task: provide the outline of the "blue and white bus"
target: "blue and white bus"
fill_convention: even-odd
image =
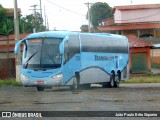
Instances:
[[[14,51],[17,56],[20,47],[22,43],[23,45],[22,62],[20,70],[20,80],[23,85],[28,87],[31,86],[37,87],[37,91],[43,91],[46,87],[63,86],[69,86],[73,89],[77,89],[79,86],[83,86],[88,87],[92,84],[100,84],[104,87],[110,86],[111,87],[119,87],[120,80],[124,80],[128,78],[129,74],[128,66],[129,56],[129,47],[127,38],[124,36],[111,34],[89,33],[84,33],[64,31],[45,31],[47,32],[42,32],[30,34],[25,38],[21,40],[15,45],[15,49]]]

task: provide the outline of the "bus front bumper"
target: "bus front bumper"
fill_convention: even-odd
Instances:
[[[22,75],[21,74],[21,79],[22,85],[27,86],[25,87],[34,86],[43,86],[50,87],[59,86],[63,85],[63,76],[56,76],[49,78],[36,78],[32,79],[26,76]]]

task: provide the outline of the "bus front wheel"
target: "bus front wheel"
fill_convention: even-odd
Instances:
[[[114,87],[115,79],[115,75],[112,73],[110,76],[109,87],[112,88]]]
[[[75,76],[73,80],[73,84],[70,86],[71,90],[77,90],[79,87],[79,77],[77,76]]]
[[[44,87],[42,86],[37,86],[37,90],[40,91],[44,91]]]

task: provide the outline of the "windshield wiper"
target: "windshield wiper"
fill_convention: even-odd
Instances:
[[[29,62],[34,55],[38,53],[38,51],[36,52],[30,56],[26,62],[25,61],[26,66],[25,64],[25,70],[27,67]]]

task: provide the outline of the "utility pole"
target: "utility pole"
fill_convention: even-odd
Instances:
[[[46,29],[47,30],[48,30],[47,23],[47,19],[45,6],[44,4],[44,18],[45,24],[44,22]]]
[[[14,23],[15,37],[15,42],[16,44],[19,40],[19,24],[18,15],[17,4],[17,0],[14,0]],[[16,68],[16,81],[19,82],[20,80],[20,71],[19,73],[20,69],[20,59],[21,51],[19,48],[19,54],[16,56],[15,61],[16,66],[15,64]]]
[[[40,9],[41,19],[42,17],[42,7],[41,0],[40,1]]]
[[[33,7],[33,9],[29,9],[34,11],[34,24],[33,33],[36,33],[36,20],[37,22],[36,13],[36,9],[37,11],[36,7],[39,5],[33,5],[29,7]]]
[[[90,6],[92,3],[87,2],[89,3],[84,3],[88,8],[88,28],[90,33],[91,31],[91,20],[90,13],[91,15],[90,10]]]
[[[49,26],[48,17],[48,15],[46,19],[47,21],[47,27],[46,25],[47,29],[48,30],[49,30]]]

